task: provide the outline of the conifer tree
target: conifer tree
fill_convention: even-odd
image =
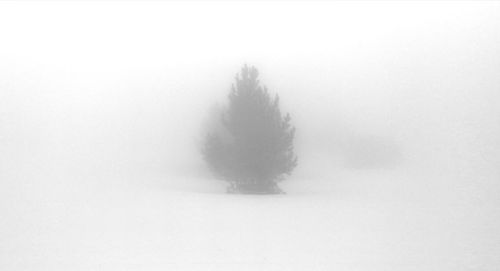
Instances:
[[[266,87],[260,87],[257,68],[245,65],[241,70],[240,74],[236,75],[235,82],[232,86],[229,96],[229,104],[220,115],[221,129],[209,132],[206,137],[203,152],[204,158],[213,172],[221,179],[227,181],[230,185],[228,189],[228,193],[261,194],[283,193],[277,183],[290,174],[297,164],[297,158],[294,153],[293,144],[295,129],[290,123],[291,119],[289,114],[282,115],[279,106],[279,95],[271,97]]]

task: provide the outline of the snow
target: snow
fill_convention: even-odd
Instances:
[[[500,237],[498,233],[500,206],[496,197],[498,190],[488,192],[488,178],[481,187],[459,187],[467,184],[467,180],[455,180],[456,187],[447,185],[444,177],[432,179],[432,174],[417,174],[401,170],[356,171],[343,169],[324,179],[301,180],[294,178],[282,184],[288,195],[230,195],[223,193],[224,185],[216,180],[179,178],[174,182],[172,176],[131,174],[127,176],[108,174],[75,177],[54,175],[51,179],[43,179],[24,173],[1,182],[1,225],[0,266],[5,270],[371,270],[494,270],[499,263]]]

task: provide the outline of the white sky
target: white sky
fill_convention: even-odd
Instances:
[[[0,96],[1,146],[4,160],[16,157],[22,161],[36,155],[59,166],[62,160],[74,166],[105,162],[124,165],[161,167],[173,161],[192,161],[204,116],[214,102],[224,102],[234,76],[244,62],[258,67],[263,83],[281,95],[284,108],[291,112],[298,129],[297,146],[307,164],[307,153],[334,152],[336,143],[358,137],[381,137],[400,148],[404,157],[423,162],[426,158],[443,156],[443,161],[458,155],[470,163],[497,163],[499,142],[499,86],[500,4],[493,2],[313,2],[256,2],[87,2],[3,2],[0,11]]]

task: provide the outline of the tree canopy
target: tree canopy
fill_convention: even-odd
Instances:
[[[227,192],[238,193],[282,193],[276,184],[290,174],[297,164],[297,158],[294,153],[293,144],[295,129],[291,124],[291,118],[288,113],[283,115],[279,107],[279,97],[276,93],[272,99],[267,88],[260,85],[258,78],[258,72],[256,68],[245,65],[235,79],[228,97],[230,101],[219,117],[221,130],[209,131],[206,137],[203,152],[205,160],[216,175],[230,184]]]

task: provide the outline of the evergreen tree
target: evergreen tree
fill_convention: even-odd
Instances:
[[[271,97],[266,87],[261,87],[258,78],[258,72],[256,68],[245,65],[236,77],[229,96],[229,104],[220,115],[221,129],[209,133],[206,138],[203,153],[205,160],[216,175],[230,184],[227,192],[234,193],[254,193],[258,194],[273,193],[283,193],[276,184],[290,174],[297,164],[297,158],[294,153],[293,144],[295,129],[290,123],[291,119],[289,113],[283,116],[279,108],[279,95]]]

